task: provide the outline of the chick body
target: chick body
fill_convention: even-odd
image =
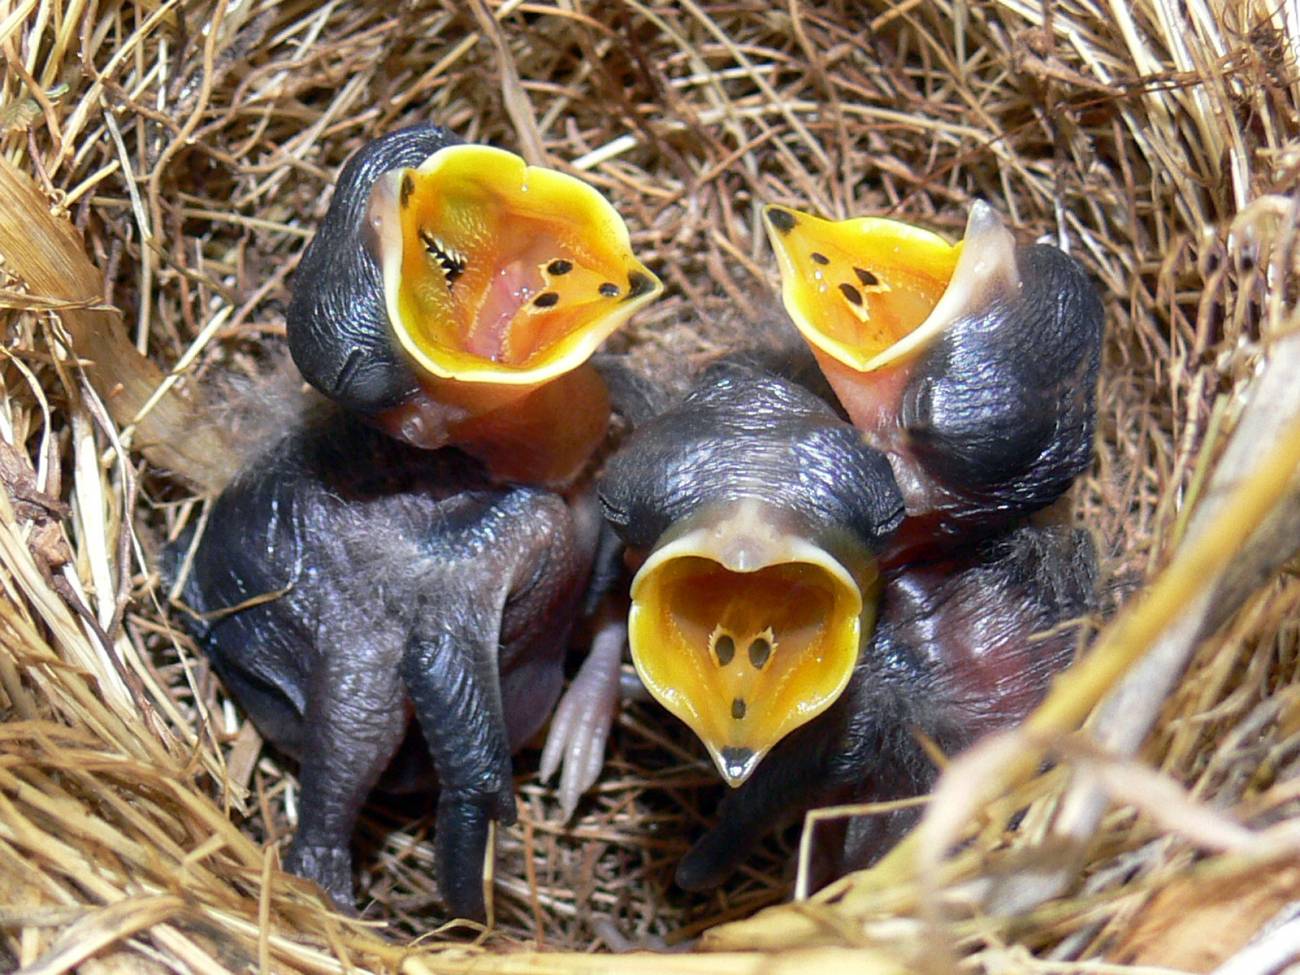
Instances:
[[[652,695],[700,735],[725,780],[734,787],[751,774],[774,743],[824,709],[839,695],[873,623],[877,593],[876,551],[901,518],[902,504],[887,461],[815,394],[772,373],[737,361],[724,361],[709,368],[683,400],[639,427],[609,462],[598,489],[606,517],[626,544],[649,553],[633,584],[629,634],[634,663]]]
[[[895,570],[885,578],[876,628],[842,696],[827,711],[779,744],[746,784],[726,796],[718,810],[718,824],[702,837],[678,866],[677,882],[688,889],[707,889],[723,881],[765,835],[819,806],[913,798],[929,791],[940,772],[922,744],[927,739],[951,757],[993,730],[1016,724],[1041,700],[1054,674],[1070,662],[1077,643],[1076,629],[1061,625],[1087,612],[1093,604],[1097,569],[1090,535],[1077,529],[1025,525],[936,562]],[[851,819],[847,828],[818,830],[824,838],[818,883],[874,862],[917,820],[918,808]]]
[[[237,476],[214,503],[184,588],[184,599],[200,616],[197,632],[214,669],[266,738],[300,763],[300,821],[284,865],[317,882],[343,907],[353,904],[350,841],[358,810],[410,734],[422,733],[430,761],[394,770],[383,784],[391,789],[428,785],[430,764],[440,787],[436,840],[439,889],[455,916],[483,918],[483,860],[490,820],[508,824],[515,818],[510,755],[539,730],[558,696],[568,635],[584,590],[594,535],[559,496],[533,488],[495,485],[477,461],[453,449],[424,451],[402,444],[348,414],[333,412],[282,437]],[[171,555],[176,565],[188,540],[184,538]]]

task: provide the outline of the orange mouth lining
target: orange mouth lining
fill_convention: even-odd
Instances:
[[[798,534],[783,533],[742,503],[736,516],[709,520],[654,551],[633,582],[629,633],[634,663],[651,694],[700,736],[729,785],[738,786],[779,739],[826,709],[841,693],[857,660],[861,639],[874,620],[874,604],[863,595],[874,596],[875,564],[860,566],[856,578],[833,557]]]
[[[770,566],[748,573],[734,572],[705,557],[684,557],[665,565],[659,582],[663,627],[685,645],[708,647],[717,666],[724,669],[739,655],[756,673],[771,664],[770,673],[783,673],[772,689],[778,693],[789,675],[789,663],[814,648],[826,634],[837,602],[835,591],[820,568],[798,563]]]
[[[896,221],[874,218],[831,221],[782,207],[768,206],[765,211],[768,232],[780,264],[783,301],[794,322],[811,344],[859,372],[881,367],[896,357],[889,354],[929,319],[952,280],[964,244],[949,244],[936,234]]]
[[[370,211],[377,233],[389,313],[397,339],[413,360],[434,378],[531,386],[551,379],[583,362],[608,335],[662,291],[660,281],[632,255],[626,226],[611,205],[587,183],[554,171],[526,166],[518,156],[485,146],[455,146],[438,152],[420,167],[386,174],[376,186]]]

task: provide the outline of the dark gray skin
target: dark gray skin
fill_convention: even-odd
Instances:
[[[927,793],[939,772],[919,743],[918,732],[935,742],[945,754],[954,755],[984,734],[1020,722],[1043,697],[1053,675],[1069,663],[1077,642],[1077,632],[1067,626],[1045,638],[1029,639],[1089,611],[1095,603],[1096,565],[1091,537],[1081,530],[1025,525],[941,561],[900,569],[887,579],[875,631],[842,697],[827,711],[777,745],[746,783],[724,798],[716,825],[698,841],[678,866],[677,883],[688,890],[708,889],[726,880],[764,836],[818,806],[902,799]],[[918,809],[852,819],[819,864],[816,886],[875,861],[917,820]]]
[[[383,173],[400,168],[417,167],[438,150],[463,142],[444,128],[426,124],[397,130],[368,143],[350,158],[339,175],[330,208],[304,253],[295,276],[286,325],[291,355],[306,380],[327,397],[354,412],[373,416],[409,400],[420,388],[416,376],[392,336],[385,303],[381,271],[370,244],[366,216],[374,183]]]
[[[1004,527],[1009,521],[1052,504],[1091,463],[1095,416],[1095,400],[1104,318],[1096,289],[1079,264],[1054,246],[1037,245],[1015,249],[1022,287],[1014,295],[993,288],[983,303],[942,333],[917,359],[903,390],[897,415],[910,456],[945,496],[938,515],[945,546],[953,536]],[[902,543],[921,526],[919,521],[900,537]]]
[[[885,456],[865,445],[859,432],[840,418],[826,402],[805,389],[766,371],[735,360],[711,365],[697,385],[681,402],[638,427],[607,465],[598,490],[606,518],[627,545],[639,549],[653,546],[665,531],[707,505],[749,498],[762,500],[796,515],[815,539],[846,537],[875,552],[903,518],[902,500]]]
[[[342,908],[353,906],[350,840],[360,806],[418,721],[440,788],[435,842],[438,886],[453,916],[484,919],[483,866],[490,821],[514,822],[511,754],[540,729],[559,694],[567,637],[585,588],[592,544],[561,497],[531,488],[494,486],[476,462],[455,450],[423,451],[403,445],[345,414],[335,412],[290,434],[247,467],[215,502],[183,592],[188,605],[207,619],[196,628],[216,672],[267,739],[301,763],[300,821],[284,867],[319,883]],[[282,596],[245,608],[234,607],[287,588]],[[401,788],[415,783],[389,780],[384,786]]]

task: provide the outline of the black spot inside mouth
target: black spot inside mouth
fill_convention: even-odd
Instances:
[[[733,719],[740,720],[744,718],[746,713],[747,708],[744,699],[740,697],[733,699],[731,706],[731,715]]]
[[[409,174],[404,174],[401,180],[399,200],[402,208],[407,207],[411,196],[414,190],[413,180]]]
[[[429,255],[435,259],[443,271],[449,289],[465,270],[466,265],[464,260],[444,250],[427,230],[421,229],[419,235],[421,241]]]
[[[558,293],[551,291],[541,293],[535,298],[533,304],[539,308],[549,308],[554,306],[558,303],[559,299]]]
[[[714,646],[714,650],[720,665],[725,666],[730,663],[734,656],[735,652],[735,644],[733,639],[729,636],[723,635],[716,640]]]
[[[810,256],[813,262],[823,266],[830,264],[829,258],[819,252],[813,252]]]
[[[860,267],[854,267],[855,274],[862,285],[869,288],[878,286],[880,282],[878,277],[873,273]]]
[[[599,286],[598,291],[601,296],[608,297],[617,297],[620,292],[619,286],[611,282],[606,282]]]
[[[628,300],[641,296],[653,290],[654,285],[650,277],[640,272],[631,272],[628,277],[629,283],[629,291],[625,299]]]
[[[772,649],[771,643],[767,640],[763,638],[758,638],[751,642],[748,651],[749,658],[752,665],[757,669],[761,669],[769,659]]]
[[[850,303],[856,306],[861,306],[863,303],[863,298],[858,289],[851,285],[846,283],[839,284],[839,290]]]
[[[794,215],[785,209],[770,208],[767,212],[768,222],[781,234],[787,234],[794,229],[798,222]]]
[[[571,261],[564,259],[557,259],[550,262],[547,266],[547,271],[554,276],[561,276],[567,274],[573,269],[573,265]]]

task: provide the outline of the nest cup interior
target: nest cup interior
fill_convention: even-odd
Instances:
[[[789,895],[794,833],[764,842],[729,885],[704,898],[672,886],[675,864],[713,819],[720,785],[687,730],[653,704],[625,703],[610,734],[607,772],[567,824],[531,750],[516,758],[519,824],[498,831],[494,928],[482,947],[452,944],[431,871],[435,816],[372,806],[359,832],[358,925],[275,866],[299,810],[293,763],[266,748],[198,650],[159,578],[152,544],[202,525],[205,500],[240,463],[212,431],[240,431],[241,413],[188,410],[211,385],[257,377],[278,350],[297,255],[324,215],[336,174],[363,142],[412,123],[435,121],[474,141],[535,148],[576,167],[627,216],[638,255],[673,283],[618,344],[644,373],[673,382],[770,313],[778,285],[758,218],[762,200],[818,212],[890,214],[958,238],[964,208],[980,197],[1007,213],[1021,236],[1066,242],[1098,283],[1108,310],[1095,465],[1073,490],[1077,522],[1096,532],[1113,601],[1136,607],[1178,552],[1265,360],[1294,361],[1297,283],[1295,149],[1300,142],[1299,27],[1283,3],[812,4],[514,5],[429,0],[394,13],[381,4],[161,4],[126,0],[113,4],[20,4],[7,19],[0,118],[0,235],[17,231],[0,269],[6,330],[0,565],[7,580],[0,668],[5,760],[0,808],[0,879],[6,890],[0,969],[387,971],[644,970],[645,955],[590,953],[681,945],[701,934],[735,955],[669,954],[650,967],[705,973],[806,964],[846,970],[912,970],[947,956],[964,969],[1128,963],[1189,971],[1223,970],[1259,931],[1282,935],[1296,888],[1293,847],[1272,858],[1296,809],[1299,578],[1272,578],[1219,635],[1200,634],[1197,655],[1168,695],[1141,752],[1108,772],[1106,754],[1074,749],[1076,714],[1121,672],[1071,690],[1033,734],[1063,745],[1045,772],[1021,788],[970,766],[936,806],[953,842],[926,839],[922,869],[896,859],[810,899],[742,919]],[[1082,778],[1106,783],[1109,814],[1096,826],[1062,816],[1064,788]],[[1128,701],[1083,734],[1134,734]],[[1209,583],[1204,571],[1175,601],[1179,629]],[[108,336],[153,368],[137,378]],[[1141,640],[1122,630],[1135,652],[1157,645],[1149,618]],[[1240,481],[1277,452],[1264,438]],[[1216,534],[1232,555],[1240,526]],[[966,913],[975,890],[995,898]]]
[[[485,146],[459,145],[442,149],[417,168],[394,171],[381,178],[372,197],[371,216],[376,227],[390,320],[398,340],[410,356],[433,377],[524,386],[545,381],[579,365],[616,329],[662,290],[659,281],[631,252],[627,228],[618,213],[600,193],[581,180],[553,170],[529,166],[516,154]]]

